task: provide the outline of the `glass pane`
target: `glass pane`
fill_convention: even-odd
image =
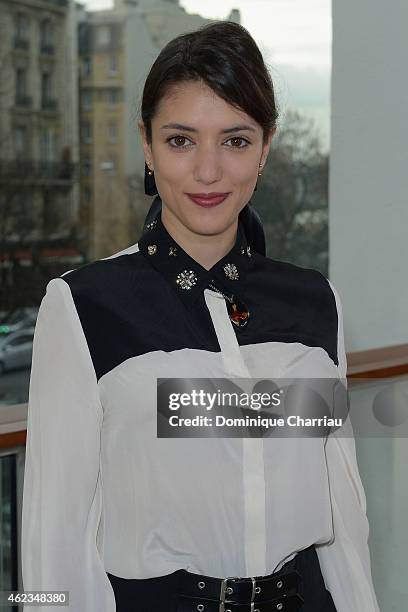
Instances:
[[[0,590],[18,590],[17,539],[16,483],[16,455],[0,456],[0,527],[1,531],[0,562]],[[1,611],[14,612],[18,610],[18,606],[1,606]]]

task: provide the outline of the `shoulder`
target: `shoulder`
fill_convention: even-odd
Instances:
[[[253,300],[258,309],[262,311],[264,319],[272,319],[271,326],[280,336],[308,344],[318,345],[325,349],[337,366],[338,363],[338,333],[341,311],[337,293],[333,285],[326,276],[317,269],[303,267],[286,261],[276,260],[256,254],[252,263],[248,292],[249,296],[254,296]]]
[[[144,259],[139,250],[138,243],[132,245],[107,257],[96,260],[83,265],[77,268],[66,271],[58,278],[63,280],[70,289],[74,299],[78,299],[82,297],[91,296],[95,299],[101,299],[104,295],[108,295],[113,291],[120,291],[121,287],[125,288],[129,286],[129,277],[137,275],[139,270],[143,267],[143,261]]]
[[[265,291],[278,291],[281,298],[291,300],[304,305],[307,309],[313,308],[320,312],[325,309],[335,314],[336,310],[336,292],[334,286],[324,274],[318,270],[314,268],[303,267],[289,262],[255,254],[255,258],[253,269],[258,280],[262,279],[265,285]]]

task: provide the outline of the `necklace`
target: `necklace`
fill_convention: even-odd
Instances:
[[[246,326],[250,315],[249,309],[245,303],[233,294],[230,296],[225,294],[211,283],[209,283],[208,287],[214,290],[222,295],[227,301],[227,308],[230,319],[235,326],[240,328]]]

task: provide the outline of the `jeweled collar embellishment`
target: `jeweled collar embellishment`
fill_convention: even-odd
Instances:
[[[246,326],[249,320],[250,312],[248,306],[237,296],[233,294],[232,295],[228,295],[224,293],[219,289],[211,283],[207,286],[212,289],[221,294],[227,301],[227,309],[229,317],[232,322],[236,327],[241,328]]]
[[[157,225],[158,219],[154,219],[154,220],[146,225],[146,229],[149,230],[153,229]]]
[[[251,252],[241,223],[238,224],[238,232],[236,242],[232,250],[208,271],[195,261],[179,246],[168,232],[158,216],[146,225],[146,229],[139,241],[139,249],[151,263],[169,282],[188,308],[193,308],[199,299],[203,297],[203,291],[212,284],[213,289],[222,294],[225,298],[229,316],[235,327],[240,328],[246,326],[249,315],[249,311],[240,294],[245,292],[244,284],[251,257]]]
[[[188,290],[196,284],[198,279],[196,274],[191,270],[184,270],[178,274],[176,278],[176,282],[179,288],[184,290]]]
[[[229,263],[228,263],[224,265],[223,269],[227,277],[232,280],[238,280],[239,276],[238,270],[235,264]]]

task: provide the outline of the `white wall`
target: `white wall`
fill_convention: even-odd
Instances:
[[[339,290],[344,312],[346,351],[352,351],[408,343],[408,115],[408,82],[405,77],[408,52],[408,3],[404,0],[393,0],[392,4],[381,0],[333,0],[333,50],[329,230],[330,252],[330,278]],[[367,499],[367,512],[370,525],[370,547],[373,577],[381,612],[407,609],[408,585],[406,578],[408,534],[406,527],[408,492],[406,473],[408,442],[406,438],[371,438],[356,439],[357,458]]]
[[[368,349],[408,342],[408,82],[406,78],[408,51],[407,25],[408,21],[408,3],[404,0],[393,0],[392,4],[379,0],[340,0],[333,3],[333,57],[330,178],[330,277],[338,289],[343,303],[347,351]]]

